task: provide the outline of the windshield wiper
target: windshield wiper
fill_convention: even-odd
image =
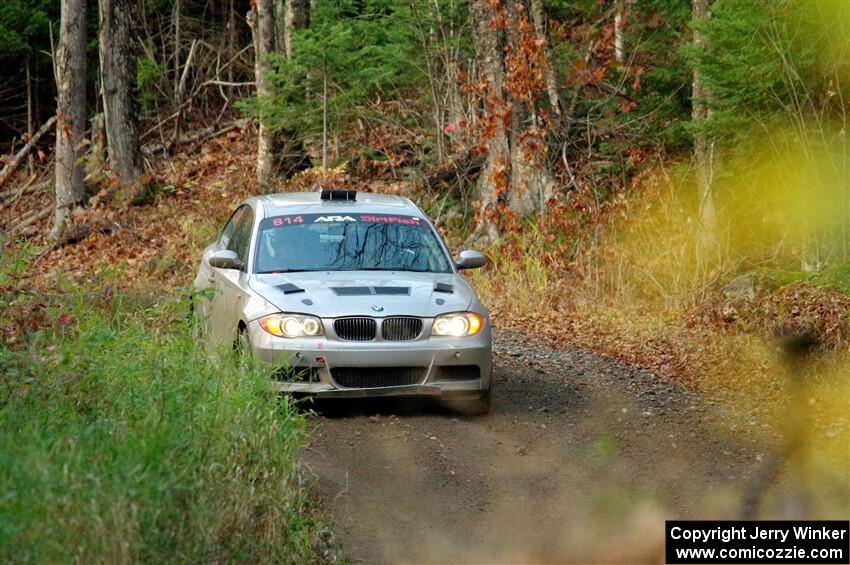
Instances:
[[[371,268],[348,269],[345,270],[354,271],[396,271],[415,272],[424,273],[429,271],[419,269],[400,267],[389,268],[379,267],[369,267]]]
[[[400,267],[391,268],[377,267],[369,267],[346,269],[341,269],[330,267],[329,268],[317,269],[284,269],[261,271],[257,271],[256,274],[278,274],[304,272],[343,272],[366,271],[384,271],[382,272],[395,271],[425,273],[437,272],[412,268]]]
[[[328,269],[275,269],[277,270],[257,271],[256,274],[279,274],[286,273],[309,272],[313,272],[324,271]]]

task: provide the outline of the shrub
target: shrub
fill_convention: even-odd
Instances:
[[[0,554],[10,561],[69,562],[100,562],[249,561],[303,562],[311,558],[320,530],[307,511],[305,492],[297,480],[297,457],[306,425],[289,400],[281,399],[270,390],[267,376],[257,369],[239,369],[235,363],[214,363],[195,345],[183,317],[186,304],[169,302],[133,308],[130,301],[108,292],[100,295],[65,295],[45,305],[42,326],[24,340],[26,351],[0,345]]]

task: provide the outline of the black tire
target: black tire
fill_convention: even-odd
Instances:
[[[251,363],[252,348],[247,328],[241,326],[238,330],[237,338],[234,344],[234,355],[240,367],[245,368],[249,367]]]
[[[187,322],[189,326],[192,337],[196,344],[200,344],[204,338],[203,321],[199,318],[195,299],[193,297],[190,301],[187,316]]]

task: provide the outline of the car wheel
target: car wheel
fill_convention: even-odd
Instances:
[[[248,331],[246,327],[239,327],[237,339],[234,345],[234,353],[240,367],[246,368],[250,365],[252,352],[252,348]]]
[[[198,345],[201,343],[204,337],[203,325],[203,321],[198,311],[198,307],[194,298],[190,299],[187,317],[187,322],[190,329],[190,334],[194,342]]]

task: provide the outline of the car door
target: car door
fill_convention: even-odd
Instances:
[[[220,243],[222,249],[230,250],[236,253],[242,263],[242,267],[238,269],[223,269],[213,268],[217,295],[218,299],[212,310],[211,316],[214,320],[212,330],[215,334],[215,339],[218,344],[227,346],[234,343],[237,337],[236,332],[238,326],[242,305],[246,299],[247,295],[245,291],[247,280],[248,253],[253,232],[254,220],[253,210],[247,205],[239,208],[232,217],[233,229]]]
[[[204,255],[204,270],[207,275],[207,280],[203,281],[209,290],[208,299],[205,310],[207,335],[211,346],[216,347],[229,344],[233,342],[228,340],[228,329],[233,323],[231,317],[232,309],[228,306],[233,299],[230,295],[232,288],[231,282],[240,271],[233,269],[223,269],[209,266],[209,256],[214,252],[227,249],[233,250],[240,245],[240,241],[245,237],[239,233],[246,230],[250,232],[253,216],[249,206],[243,204],[231,216],[225,225],[217,241]],[[245,256],[240,254],[240,258],[244,261]]]
[[[202,255],[200,267],[194,285],[198,292],[197,301],[195,305],[197,318],[205,343],[211,350],[218,346],[219,334],[212,329],[221,325],[219,318],[223,315],[224,310],[222,306],[223,298],[217,284],[217,270],[209,264],[209,257],[217,251],[224,249],[233,234],[236,224],[235,220],[243,213],[240,207],[230,216],[216,241],[205,249]]]

